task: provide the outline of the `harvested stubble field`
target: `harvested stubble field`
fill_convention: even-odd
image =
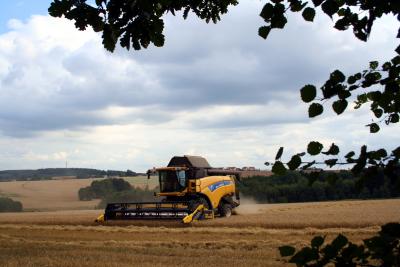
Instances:
[[[28,181],[0,182],[0,196],[12,197],[12,199],[20,201],[23,205],[25,211],[48,211],[84,209],[94,209],[98,204],[100,200],[86,201],[79,201],[78,196],[78,192],[80,188],[88,186],[95,180],[101,180],[104,178],[91,178],[89,179],[78,179],[56,180]],[[144,176],[138,176],[134,177],[125,177],[124,179],[135,186],[144,188],[145,187],[154,188],[157,182],[157,179],[153,177],[149,180]]]
[[[326,235],[329,240],[339,233],[344,233],[354,242],[358,242],[375,234],[383,223],[400,221],[400,200],[347,201],[312,203],[261,205],[257,204],[241,205],[237,215],[230,218],[218,218],[214,220],[198,222],[186,227],[176,222],[147,222],[139,221],[101,224],[97,226],[93,221],[100,211],[85,210],[50,212],[9,213],[0,215],[0,266],[181,266],[185,265],[194,266],[281,266],[286,264],[279,259],[277,248],[284,244],[290,244],[298,247],[307,244],[315,234]]]

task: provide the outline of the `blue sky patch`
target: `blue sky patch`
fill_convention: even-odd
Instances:
[[[9,28],[8,25],[8,21],[12,19],[17,19],[22,21],[26,21],[30,17],[33,15],[48,15],[48,7],[50,6],[51,0],[33,0],[17,1],[1,0],[0,19],[0,33],[8,32]]]

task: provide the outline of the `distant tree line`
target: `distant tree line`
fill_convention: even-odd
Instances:
[[[0,171],[0,181],[23,180],[49,180],[53,178],[53,177],[72,176],[80,179],[96,177],[102,177],[106,176],[111,177],[121,177],[132,176],[145,175],[143,174],[134,172],[128,169],[127,171],[109,170],[101,170],[85,168],[45,168],[47,169],[29,170],[8,170]]]
[[[284,175],[280,176],[275,175],[266,177],[258,176],[245,179],[238,185],[240,190],[244,195],[252,197],[257,201],[261,203],[283,203],[300,202],[319,201],[349,199],[391,198],[400,196],[400,171],[394,172],[398,175],[388,177],[382,171],[378,171],[375,176],[365,177],[362,181],[358,178],[354,177],[350,171],[340,171],[338,172],[305,173],[295,172],[289,172]]]
[[[6,197],[0,197],[0,212],[21,212],[23,209],[22,203],[18,201],[15,201],[10,198]]]
[[[104,208],[107,203],[116,202],[132,202],[149,201],[154,200],[153,190],[150,191],[148,188],[142,189],[138,187],[134,187],[128,182],[123,179],[119,178],[112,178],[99,181],[93,181],[90,186],[85,187],[80,189],[78,192],[79,199],[82,201],[86,201],[94,199],[101,199],[99,206],[100,208]]]

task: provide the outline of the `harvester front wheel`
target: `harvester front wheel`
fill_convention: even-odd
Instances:
[[[190,208],[193,212],[201,203],[206,209],[209,209],[209,206],[207,200],[203,197],[199,197],[199,198],[191,200],[190,203]]]
[[[230,204],[226,203],[222,203],[219,209],[219,213],[221,217],[230,217],[232,214],[232,206]]]

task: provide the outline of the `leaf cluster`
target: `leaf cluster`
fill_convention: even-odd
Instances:
[[[374,21],[384,15],[392,14],[396,16],[400,19],[400,2],[396,0],[377,1],[363,0],[314,0],[310,1],[306,0],[269,0],[264,6],[260,14],[266,23],[266,25],[259,28],[259,34],[262,38],[266,39],[271,30],[275,28],[281,29],[285,27],[287,20],[286,12],[290,10],[292,12],[301,12],[305,21],[313,22],[316,14],[316,10],[320,8],[326,15],[335,20],[335,29],[343,31],[353,27],[354,36],[363,41],[367,41],[372,29]],[[400,50],[400,46],[397,48]]]
[[[115,48],[118,41],[123,48],[139,50],[142,48],[147,48],[151,43],[158,47],[162,47],[165,41],[163,16],[167,13],[174,15],[179,11],[183,11],[183,17],[186,19],[190,11],[206,22],[212,21],[215,23],[220,20],[220,15],[227,13],[229,5],[237,5],[237,0],[159,0],[155,1],[143,0],[96,0],[94,5],[89,4],[86,0],[54,0],[49,7],[49,15],[56,17],[63,17],[75,21],[75,26],[80,30],[84,30],[90,26],[97,32],[102,32],[103,44],[106,49],[112,52]]]
[[[305,85],[300,91],[302,100],[307,103],[317,100],[318,102],[312,103],[309,107],[308,113],[310,118],[318,116],[323,113],[324,109],[322,103],[317,103],[333,98],[337,98],[332,104],[332,108],[337,115],[342,114],[348,106],[349,99],[359,88],[363,93],[356,95],[355,109],[359,109],[363,105],[368,103],[373,114],[378,121],[368,124],[371,133],[375,133],[380,130],[379,123],[383,121],[388,125],[399,122],[400,108],[400,55],[396,55],[392,60],[379,65],[377,61],[370,62],[369,68],[350,76],[346,77],[340,70],[336,70],[330,74],[330,77],[320,89],[322,93],[322,97],[317,99],[317,88],[313,85]],[[367,91],[368,87],[372,89]]]
[[[372,150],[368,151],[366,145],[362,146],[357,159],[353,150],[349,152],[343,157],[347,160],[344,162],[339,162],[339,158],[337,157],[340,151],[339,147],[334,142],[324,151],[324,145],[317,141],[311,141],[307,147],[307,152],[301,152],[291,157],[290,161],[284,164],[281,160],[283,152],[283,147],[280,148],[276,156],[275,162],[272,167],[272,172],[278,175],[282,175],[286,173],[287,170],[294,170],[299,169],[303,171],[307,170],[316,165],[322,164],[331,167],[338,165],[353,165],[351,170],[354,175],[369,176],[377,174],[378,170],[383,169],[386,175],[390,176],[392,175],[396,175],[394,171],[400,163],[400,147],[398,147],[389,154],[385,149]],[[335,156],[320,162],[313,161],[309,162],[302,159],[307,154],[310,156],[316,156],[322,154],[326,156]],[[267,161],[265,165],[270,165]]]
[[[400,223],[389,223],[382,226],[380,232],[374,237],[364,240],[363,244],[359,245],[352,243],[344,235],[340,234],[330,243],[326,243],[326,237],[320,236],[315,236],[311,241],[310,246],[303,247],[298,252],[293,246],[283,246],[279,247],[281,257],[291,257],[287,262],[296,264],[298,266],[325,266],[329,265],[340,266],[400,266]]]

